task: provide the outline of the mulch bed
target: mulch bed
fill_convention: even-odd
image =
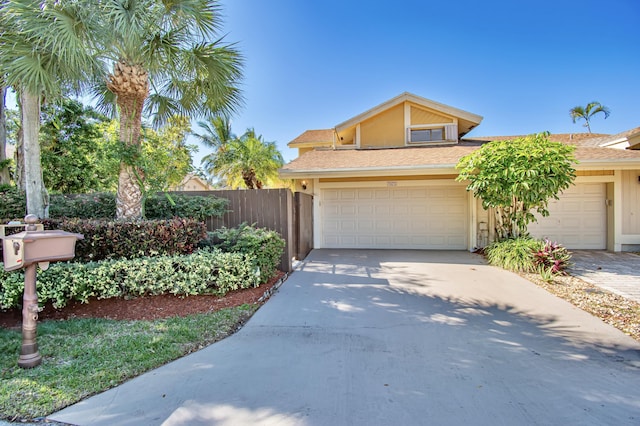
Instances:
[[[100,299],[90,299],[89,303],[83,303],[72,301],[64,308],[56,309],[49,305],[45,306],[43,310],[39,315],[39,321],[56,320],[63,320],[71,318],[105,318],[117,320],[150,320],[201,313],[212,312],[225,308],[239,306],[243,304],[253,304],[265,302],[260,300],[266,293],[270,293],[279,281],[286,278],[286,274],[278,271],[277,275],[267,282],[256,288],[243,289],[230,292],[224,296],[202,295],[184,297],[169,295],[148,296],[129,299],[118,298]],[[11,309],[7,310],[0,310],[0,328],[20,328],[22,323],[22,314],[20,309]]]

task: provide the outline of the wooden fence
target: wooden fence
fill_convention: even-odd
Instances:
[[[210,217],[206,219],[207,230],[212,231],[223,226],[229,228],[234,227],[244,222],[276,231],[282,236],[286,243],[280,266],[281,271],[290,272],[292,268],[292,258],[303,259],[313,247],[312,222],[312,197],[305,194],[294,196],[289,189],[262,189],[258,190],[231,190],[191,191],[179,192],[183,195],[213,196],[229,200],[227,211],[222,217]],[[296,207],[300,202],[303,207]],[[300,227],[304,228],[301,232]],[[302,243],[300,238],[302,234]]]

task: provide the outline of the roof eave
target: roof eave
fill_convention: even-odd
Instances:
[[[372,167],[356,168],[318,169],[289,170],[283,169],[279,170],[280,177],[288,179],[303,178],[336,177],[373,176],[398,176],[418,174],[420,171],[423,174],[445,174],[456,173],[455,164],[429,164],[431,165],[408,166]]]

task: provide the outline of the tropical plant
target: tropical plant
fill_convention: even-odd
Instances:
[[[521,237],[517,238],[512,238],[501,241],[496,241],[485,248],[485,252],[488,261],[491,265],[498,266],[505,269],[518,272],[532,272],[536,270],[534,254],[542,250],[543,246],[542,241],[527,237]]]
[[[0,6],[0,75],[4,76],[6,86],[14,87],[19,94],[19,100],[21,111],[22,135],[27,202],[28,212],[44,218],[47,214],[48,197],[43,181],[39,140],[40,110],[44,96],[50,99],[71,88],[78,88],[80,82],[87,80],[89,71],[96,68],[88,43],[87,22],[93,11],[76,1],[63,2],[51,0],[5,0]]]
[[[498,240],[502,240],[527,235],[527,224],[536,219],[533,210],[544,216],[548,216],[548,199],[559,199],[558,194],[569,187],[575,178],[575,170],[571,165],[576,162],[573,154],[574,146],[549,141],[547,132],[528,136],[511,141],[495,141],[485,144],[479,149],[461,158],[456,167],[460,172],[457,181],[470,181],[466,190],[473,191],[475,196],[481,198],[484,209],[493,208],[496,216],[495,229]]]
[[[610,110],[605,106],[598,102],[594,101],[587,104],[586,107],[578,106],[575,107],[570,110],[570,115],[574,124],[578,118],[586,120],[584,126],[588,128],[588,133],[591,133],[590,120],[595,114],[599,113],[603,113],[606,119],[610,114]]]
[[[213,153],[209,154],[202,159],[202,163],[206,172],[224,180],[225,184],[232,188],[246,187],[248,189],[261,189],[267,183],[271,183],[278,180],[278,170],[284,163],[282,156],[274,142],[264,141],[262,136],[255,133],[254,129],[248,129],[240,138],[236,137],[219,144]]]
[[[87,8],[92,10],[94,17],[94,39],[99,54],[106,64],[113,64],[111,71],[97,79],[94,93],[101,98],[101,106],[112,110],[115,103],[120,120],[120,140],[126,153],[120,166],[117,201],[117,218],[138,218],[142,216],[141,170],[136,161],[140,148],[143,113],[152,118],[155,125],[162,125],[173,115],[194,116],[211,116],[222,112],[233,113],[242,101],[238,85],[241,75],[242,60],[236,48],[218,39],[212,42],[221,24],[218,1],[205,0],[184,0],[177,2],[150,0],[100,0],[88,2]]]
[[[543,275],[547,274],[556,275],[565,275],[566,273],[565,269],[570,265],[571,253],[564,247],[556,242],[553,242],[548,239],[545,239],[539,250],[535,251],[534,256],[534,267]]]

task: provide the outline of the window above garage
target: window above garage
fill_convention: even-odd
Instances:
[[[430,124],[428,125],[412,125],[407,127],[406,138],[406,145],[429,144],[457,143],[457,124]]]

